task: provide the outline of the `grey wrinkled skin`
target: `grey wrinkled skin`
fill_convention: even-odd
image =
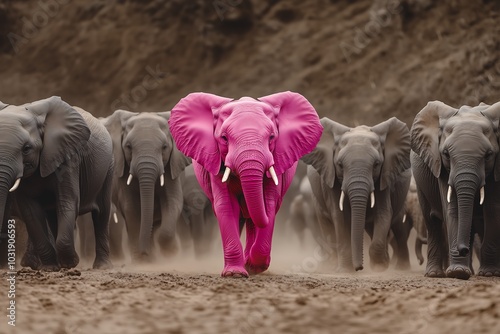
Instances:
[[[493,105],[481,104],[475,107],[463,106],[458,110],[438,101],[428,103],[416,116],[411,129],[412,152],[411,156],[412,168],[418,191],[418,196],[428,231],[428,260],[425,275],[431,277],[447,277],[467,279],[473,274],[472,261],[472,250],[473,237],[476,232],[482,242],[478,275],[491,276],[500,276],[500,225],[497,220],[500,213],[500,162],[498,128],[500,113],[500,102]],[[480,204],[481,190],[484,186],[484,204]]]
[[[409,269],[409,255],[404,228],[402,221],[404,213],[404,202],[409,186],[411,174],[409,157],[410,145],[409,131],[406,125],[394,117],[373,127],[361,126],[351,128],[324,118],[321,121],[324,129],[320,142],[314,151],[301,159],[309,165],[307,174],[316,200],[316,212],[320,228],[324,235],[325,240],[334,236],[330,243],[336,250],[338,257],[338,272],[350,271],[363,269],[363,236],[365,229],[372,240],[369,251],[371,268],[375,270],[386,270],[389,265],[388,240],[389,231],[393,232],[396,242],[397,269]],[[342,190],[345,194],[342,211],[339,204]],[[375,204],[371,209],[371,193],[374,194]]]
[[[169,256],[175,254],[178,249],[178,244],[176,230],[183,206],[182,180],[185,167],[192,162],[178,150],[170,133],[168,123],[170,112],[148,113],[136,113],[117,109],[113,114],[103,121],[113,140],[113,153],[115,161],[115,170],[113,184],[113,202],[116,207],[118,215],[124,219],[133,261],[152,261],[155,237],[163,255]],[[160,184],[162,174],[164,178],[164,186]],[[126,184],[132,174],[130,185]]]
[[[29,238],[27,248],[21,263],[34,269],[55,270],[74,267],[80,262],[74,246],[74,232],[77,215],[91,212],[95,232],[96,246],[96,255],[93,268],[107,268],[111,266],[109,259],[108,228],[108,220],[110,212],[111,188],[113,166],[111,138],[105,128],[89,113],[77,107],[72,107],[58,97],[53,97],[20,106],[6,106],[0,112],[0,215],[4,227],[8,219],[15,215],[25,222]],[[19,187],[13,192],[8,192],[18,178],[22,178]]]

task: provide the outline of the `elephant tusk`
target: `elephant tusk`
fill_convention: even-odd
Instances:
[[[451,201],[452,190],[451,186],[449,186],[447,194],[447,202],[450,203]]]
[[[405,214],[404,214],[402,222],[405,223],[406,221],[406,219],[407,215]]]
[[[164,175],[163,173],[160,177],[160,184],[162,188],[164,185]]]
[[[375,196],[373,191],[371,194],[371,208],[373,208],[375,204]]]
[[[343,205],[345,197],[345,194],[342,190],[341,194],[339,204],[340,211],[343,211]]]
[[[118,223],[118,218],[116,213],[113,213],[113,218],[115,223]]]
[[[225,183],[227,181],[231,171],[229,167],[226,167],[225,171],[223,175],[222,182]]]
[[[272,165],[269,169],[269,171],[276,186],[278,186],[279,183],[278,180],[276,173],[273,166]]]
[[[10,188],[9,192],[13,192],[17,189],[20,184],[21,180],[21,178],[18,178],[15,182],[13,186],[11,187],[13,188]]]
[[[482,205],[484,201],[485,195],[484,191],[484,187],[483,186],[480,190],[480,205]]]
[[[127,181],[127,185],[131,185],[130,184],[133,178],[133,176],[134,175],[130,174]]]

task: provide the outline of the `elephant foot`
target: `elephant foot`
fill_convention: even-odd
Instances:
[[[154,256],[150,254],[145,253],[141,253],[139,254],[135,254],[133,257],[132,261],[135,263],[140,264],[144,264],[153,263],[154,261]]]
[[[403,271],[407,271],[411,269],[410,263],[405,261],[404,262],[400,262],[398,261],[395,267],[395,269]]]
[[[69,254],[67,253],[63,255],[58,256],[59,263],[61,267],[61,268],[65,268],[69,269],[74,268],[78,265],[79,261],[79,257],[77,253],[73,251],[73,254]],[[58,253],[61,254],[63,253]]]
[[[496,266],[480,266],[478,273],[478,276],[482,276],[489,277],[495,276],[500,277],[500,267]]]
[[[221,274],[222,277],[242,278],[248,278],[249,276],[248,272],[242,267],[244,266],[225,266],[224,269]]]
[[[335,272],[340,274],[353,273],[355,272],[354,268],[351,266],[345,266],[339,265],[335,270]]]
[[[20,263],[22,267],[29,267],[34,270],[40,270],[42,266],[42,264],[38,256],[26,252],[22,258]]]
[[[103,270],[112,269],[113,267],[113,266],[111,262],[112,261],[100,259],[96,259],[93,264],[93,269],[98,269]]]
[[[270,264],[270,256],[250,256],[246,261],[245,266],[246,270],[251,274],[249,275],[254,275],[259,274],[267,270]]]
[[[61,267],[57,264],[42,264],[38,270],[43,271],[52,272],[56,272],[61,270]]]
[[[471,275],[472,275],[472,271],[467,267],[463,265],[457,264],[452,264],[447,268],[446,272],[446,276],[450,278],[462,279],[463,280],[468,280]]]

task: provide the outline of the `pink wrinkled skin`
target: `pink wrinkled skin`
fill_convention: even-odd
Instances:
[[[323,130],[317,114],[312,105],[300,94],[291,92],[283,92],[256,99],[245,97],[235,100],[206,93],[193,93],[182,99],[172,110],[169,122],[171,132],[180,151],[192,158],[195,172],[200,185],[211,201],[218,220],[222,238],[225,264],[222,276],[230,276],[245,277],[265,271],[269,267],[272,238],[276,214],[295,173],[297,162],[302,156],[312,151],[318,143]],[[240,220],[245,223],[247,241],[244,251],[240,240]],[[232,171],[226,183],[222,181],[223,175],[227,166]],[[274,182],[269,171],[272,166],[277,174],[278,187]]]

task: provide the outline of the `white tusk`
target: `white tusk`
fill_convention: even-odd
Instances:
[[[116,213],[113,213],[113,218],[115,223],[118,223],[118,218]]]
[[[340,211],[343,211],[343,203],[345,198],[345,194],[342,190],[341,194],[339,204]]]
[[[480,205],[482,205],[484,201],[485,194],[484,192],[484,188],[483,186],[480,190]]]
[[[229,167],[226,167],[225,171],[223,175],[222,182],[225,183],[227,181],[231,171]]]
[[[276,186],[278,186],[279,183],[278,180],[276,173],[273,166],[272,165],[269,169],[269,171]]]
[[[164,175],[163,173],[160,177],[160,184],[162,188],[164,185]]]
[[[450,203],[451,201],[452,190],[451,186],[449,186],[447,194],[447,202]]]
[[[402,222],[405,223],[406,219],[406,214],[404,214]]]
[[[21,178],[18,178],[15,182],[13,186],[11,187],[13,188],[10,188],[9,192],[13,192],[17,189],[20,184],[21,180]]]
[[[371,208],[373,208],[375,204],[375,196],[373,191],[371,194]]]
[[[127,181],[127,185],[131,185],[130,184],[133,178],[132,174],[130,174]]]

